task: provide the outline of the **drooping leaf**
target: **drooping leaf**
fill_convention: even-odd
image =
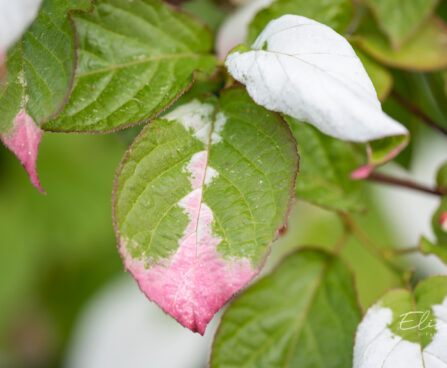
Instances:
[[[211,368],[267,367],[271,368],[288,367],[310,368],[319,367],[331,368],[348,367],[352,366],[352,351],[355,329],[360,317],[352,275],[344,264],[336,257],[320,251],[305,249],[288,256],[276,270],[253,285],[234,301],[224,314],[215,338],[210,363]]]
[[[440,276],[427,279],[420,283],[413,292],[405,289],[396,289],[390,291],[368,310],[357,330],[354,351],[354,368],[368,368],[373,367],[394,368],[398,367],[415,368],[435,368],[447,365],[447,351],[445,347],[447,343],[447,277]]]
[[[4,83],[0,83],[0,138],[18,157],[27,170],[33,184],[41,190],[36,170],[37,149],[42,133],[39,127],[41,123],[58,112],[67,99],[73,77],[76,61],[75,42],[73,26],[68,16],[68,12],[73,9],[87,10],[90,6],[90,0],[45,0],[37,18],[20,40],[7,53],[7,78]]]
[[[213,315],[229,298],[255,276],[263,264],[273,239],[286,220],[296,178],[298,159],[295,142],[286,124],[276,115],[253,103],[243,89],[232,89],[223,92],[219,100],[210,97],[204,101],[196,99],[178,108],[147,126],[133,144],[125,157],[117,175],[114,197],[114,216],[120,252],[126,267],[137,280],[142,291],[183,325],[202,334]]]
[[[368,143],[367,150],[368,163],[352,172],[351,177],[354,179],[364,179],[368,177],[375,168],[393,159],[407,146],[409,139],[409,135],[397,135],[375,140]]]
[[[379,100],[383,102],[388,96],[392,89],[393,85],[393,77],[391,73],[384,67],[376,62],[358,48],[354,47],[355,52],[361,61],[373,84],[376,90]]]
[[[313,19],[327,25],[340,33],[344,32],[348,28],[353,16],[353,6],[351,0],[321,0],[317,1],[301,0],[277,0],[267,8],[260,11],[249,25],[248,43],[253,43],[269,22],[286,14],[294,15],[298,15]]]
[[[275,0],[252,0],[238,9],[228,17],[219,29],[216,39],[216,48],[217,54],[220,60],[224,60],[228,53],[230,51],[239,44],[247,42],[248,30],[248,26],[258,11],[270,5]]]
[[[385,32],[396,49],[405,43],[409,38],[415,34],[423,23],[433,12],[439,1],[437,0],[413,0],[409,1],[393,0],[361,0],[365,3],[370,6],[375,17],[381,29]]]
[[[364,210],[361,187],[361,183],[350,178],[350,173],[360,166],[362,162],[362,156],[357,148],[351,143],[341,141],[323,134],[310,125],[289,117],[285,117],[298,144],[298,152],[300,156],[300,168],[295,189],[295,196],[326,208],[351,212]]]
[[[6,52],[10,46],[12,46],[21,36],[36,17],[42,0],[0,0],[0,54]]]
[[[303,17],[286,15],[269,23],[250,49],[238,47],[228,56],[225,63],[232,76],[237,80],[246,85],[249,95],[259,104],[271,110],[276,111],[313,125],[327,135],[344,140],[358,142],[367,142],[389,137],[395,137],[404,142],[408,133],[407,129],[383,112],[374,87],[359,59],[350,45],[344,38],[325,25]],[[377,165],[377,160],[369,163],[373,166]]]
[[[400,49],[393,49],[385,35],[380,32],[372,17],[367,17],[351,40],[353,42],[371,56],[381,63],[395,68],[424,71],[440,70],[447,66],[447,27],[444,21],[437,17],[433,16],[427,20],[422,28],[409,40]]]
[[[42,125],[44,129],[54,131],[108,132],[146,121],[158,114],[183,93],[192,82],[195,69],[202,69],[208,71],[214,70],[215,57],[211,55],[212,37],[208,29],[190,16],[172,8],[159,0],[97,0],[94,11],[88,14],[77,14],[74,19],[79,36],[79,65],[77,69],[72,94],[65,108],[57,118]]]
[[[440,259],[446,264],[447,264],[447,244],[435,244],[424,237],[421,237],[419,244],[419,248],[422,253],[426,255],[435,255]]]

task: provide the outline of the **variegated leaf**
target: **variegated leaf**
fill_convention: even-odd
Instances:
[[[152,300],[186,327],[203,334],[207,324],[219,308],[259,272],[277,232],[285,223],[293,191],[298,161],[295,142],[286,124],[274,114],[255,104],[242,89],[231,89],[224,92],[218,101],[214,98],[204,100],[194,99],[148,125],[130,148],[117,175],[114,198],[114,216],[120,252],[126,267],[138,282],[141,290]]]

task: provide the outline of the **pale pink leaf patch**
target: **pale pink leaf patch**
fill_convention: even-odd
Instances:
[[[122,239],[120,243],[120,252],[124,260],[125,266],[137,281],[140,288],[150,300],[155,301],[164,311],[172,316],[184,326],[203,335],[207,325],[214,315],[230,298],[253,278],[260,270],[252,269],[250,260],[245,258],[236,260],[224,259],[216,250],[222,239],[213,234],[212,225],[214,218],[212,210],[203,202],[203,191],[204,185],[208,184],[219,174],[208,165],[208,151],[202,151],[193,155],[190,163],[185,167],[189,173],[193,191],[180,200],[178,204],[188,216],[190,221],[179,242],[179,247],[173,256],[162,263],[146,268],[144,261],[133,259],[127,249],[128,242]]]
[[[31,183],[40,191],[44,194],[46,193],[41,186],[38,176],[36,166],[39,145],[41,141],[43,132],[30,116],[27,113],[23,108],[17,115],[14,120],[12,129],[8,133],[0,135],[2,141],[18,158],[28,173]]]

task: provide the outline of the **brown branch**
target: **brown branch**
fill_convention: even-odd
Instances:
[[[432,119],[424,112],[418,107],[394,90],[391,95],[405,108],[411,112],[417,117],[430,127],[447,136],[447,129],[443,127]]]
[[[447,194],[447,191],[443,188],[438,188],[432,189],[419,184],[408,180],[391,177],[377,172],[373,172],[367,179],[371,181],[380,183],[389,184],[426,193],[439,196],[443,196]]]

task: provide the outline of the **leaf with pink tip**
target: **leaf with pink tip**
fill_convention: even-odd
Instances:
[[[286,220],[293,192],[298,164],[296,144],[287,126],[278,116],[255,104],[241,88],[224,91],[219,100],[212,98],[201,101],[197,99],[181,106],[145,128],[126,154],[116,178],[114,196],[114,219],[120,252],[127,270],[132,274],[147,297],[189,329],[203,334],[208,323],[218,310],[259,272],[269,251],[271,243]]]
[[[90,0],[45,0],[37,18],[28,29],[26,33],[8,50],[6,57],[7,74],[4,80],[0,84],[0,136],[2,140],[18,157],[29,173],[33,184],[42,191],[37,178],[35,163],[38,145],[42,134],[39,126],[50,117],[58,113],[65,102],[70,91],[76,63],[75,38],[75,32],[68,14],[71,9],[89,10],[90,6]]]
[[[38,127],[30,116],[22,109],[18,114],[14,120],[14,126],[13,131],[9,134],[0,136],[0,138],[7,147],[15,154],[22,164],[30,177],[31,183],[40,191],[44,194],[45,193],[40,184],[36,168],[36,163],[39,145],[42,138],[42,130]]]

